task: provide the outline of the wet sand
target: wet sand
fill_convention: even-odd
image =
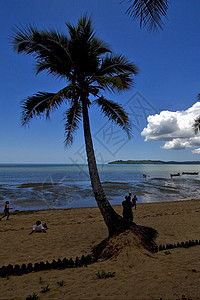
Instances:
[[[36,293],[40,299],[164,299],[182,299],[183,295],[188,299],[200,299],[200,246],[195,246],[187,249],[179,248],[163,251],[153,254],[142,248],[134,239],[130,238],[130,233],[126,233],[117,238],[117,244],[122,246],[120,254],[108,260],[102,260],[86,267],[61,270],[44,271],[6,278],[0,278],[0,299],[25,299],[29,295]],[[32,211],[11,213],[10,220],[3,219],[0,223],[0,265],[30,263],[51,261],[60,258],[73,258],[90,253],[93,247],[107,237],[107,230],[98,208],[76,208],[78,209]],[[156,241],[157,245],[200,239],[200,200],[145,204],[138,204],[137,209],[133,210],[135,223],[146,226],[150,226],[156,229],[159,235]],[[46,233],[40,233],[29,235],[37,219],[47,223],[49,228]],[[115,276],[107,279],[98,279],[95,273],[102,272],[115,272]],[[42,288],[48,285],[50,290],[45,293],[41,292]],[[114,206],[118,213],[122,213],[122,206]],[[63,281],[63,286],[59,287],[59,281]]]

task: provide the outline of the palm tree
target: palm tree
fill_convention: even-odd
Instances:
[[[195,134],[199,134],[197,133],[200,132],[200,116],[198,116],[194,121],[193,127]],[[200,94],[198,94],[198,100],[200,100]]]
[[[91,23],[91,19],[84,15],[78,22],[76,27],[68,23],[66,24],[69,32],[69,37],[52,30],[39,30],[35,27],[29,26],[25,28],[16,28],[12,38],[13,48],[19,53],[32,54],[36,60],[36,75],[44,70],[51,74],[66,80],[67,85],[56,93],[42,92],[38,92],[22,101],[22,125],[26,125],[34,117],[44,115],[48,118],[52,111],[59,108],[63,102],[69,106],[65,114],[65,144],[70,146],[73,142],[73,135],[83,119],[83,124],[88,166],[93,192],[99,208],[105,221],[109,232],[109,236],[122,231],[134,225],[128,222],[118,214],[113,209],[106,197],[100,181],[94,152],[92,138],[90,128],[90,121],[88,111],[92,103],[98,105],[106,117],[118,125],[130,136],[130,132],[131,126],[127,115],[121,106],[113,101],[106,99],[101,93],[107,89],[113,92],[129,89],[133,83],[134,77],[137,73],[137,69],[136,65],[130,62],[122,55],[117,55],[112,53],[108,45],[96,37]],[[145,234],[155,236],[155,232],[148,229],[145,232],[144,227],[140,227],[139,231],[145,236]],[[92,102],[91,98],[96,98]]]
[[[195,133],[196,135],[199,131],[200,133],[200,116],[197,118],[196,118],[193,125]]]
[[[169,0],[126,0],[130,5],[127,10],[127,13],[134,19],[138,19],[140,23],[140,27],[146,27],[149,31],[162,29],[163,28],[163,24],[162,17],[166,17],[167,12],[169,4]]]

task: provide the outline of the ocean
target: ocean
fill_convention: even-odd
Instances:
[[[15,210],[51,209],[83,207],[91,207],[96,206],[96,202],[93,196],[87,165],[72,165],[12,164],[0,164],[0,212],[3,207],[6,200],[10,201],[10,206]],[[103,186],[107,197],[111,204],[121,204],[125,196],[130,192],[137,195],[138,203],[144,203],[161,202],[194,199],[199,199],[200,169],[200,165],[156,165],[151,164],[121,165],[108,164],[106,165],[98,165],[100,177]],[[199,175],[183,175],[182,172],[199,172]],[[169,174],[180,172],[180,176],[171,178]]]

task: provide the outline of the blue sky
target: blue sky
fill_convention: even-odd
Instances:
[[[92,17],[97,36],[109,44],[114,52],[124,54],[139,67],[140,72],[135,79],[135,87],[127,92],[114,95],[106,95],[108,99],[114,100],[123,105],[129,114],[133,127],[133,137],[129,142],[121,131],[106,120],[95,107],[91,108],[90,114],[92,131],[94,138],[94,144],[98,164],[118,159],[151,159],[174,160],[199,160],[200,137],[195,135],[190,128],[194,117],[200,114],[200,107],[197,102],[197,95],[200,91],[200,37],[199,33],[200,23],[200,0],[194,0],[172,1],[168,13],[168,18],[165,22],[164,30],[158,34],[148,32],[144,29],[140,30],[138,22],[132,20],[125,14],[127,3],[116,0],[103,0],[99,1],[89,0],[29,0],[14,0],[6,1],[0,0],[1,18],[0,46],[1,62],[0,83],[1,87],[0,94],[1,107],[0,112],[0,163],[86,163],[82,125],[77,133],[73,146],[69,149],[64,149],[64,131],[63,114],[66,108],[57,111],[52,115],[50,120],[41,119],[33,120],[28,128],[20,127],[20,101],[28,96],[40,91],[56,92],[64,86],[64,82],[49,76],[45,73],[35,76],[33,68],[34,58],[15,53],[12,49],[10,39],[14,27],[29,24],[35,24],[39,28],[54,28],[65,33],[66,29],[65,21],[76,24],[78,19],[85,13]]]

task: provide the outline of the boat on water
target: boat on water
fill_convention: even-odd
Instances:
[[[198,175],[200,173],[198,172],[182,172],[183,175]]]
[[[170,174],[171,178],[173,177],[180,176],[180,173],[176,173],[174,174]]]

